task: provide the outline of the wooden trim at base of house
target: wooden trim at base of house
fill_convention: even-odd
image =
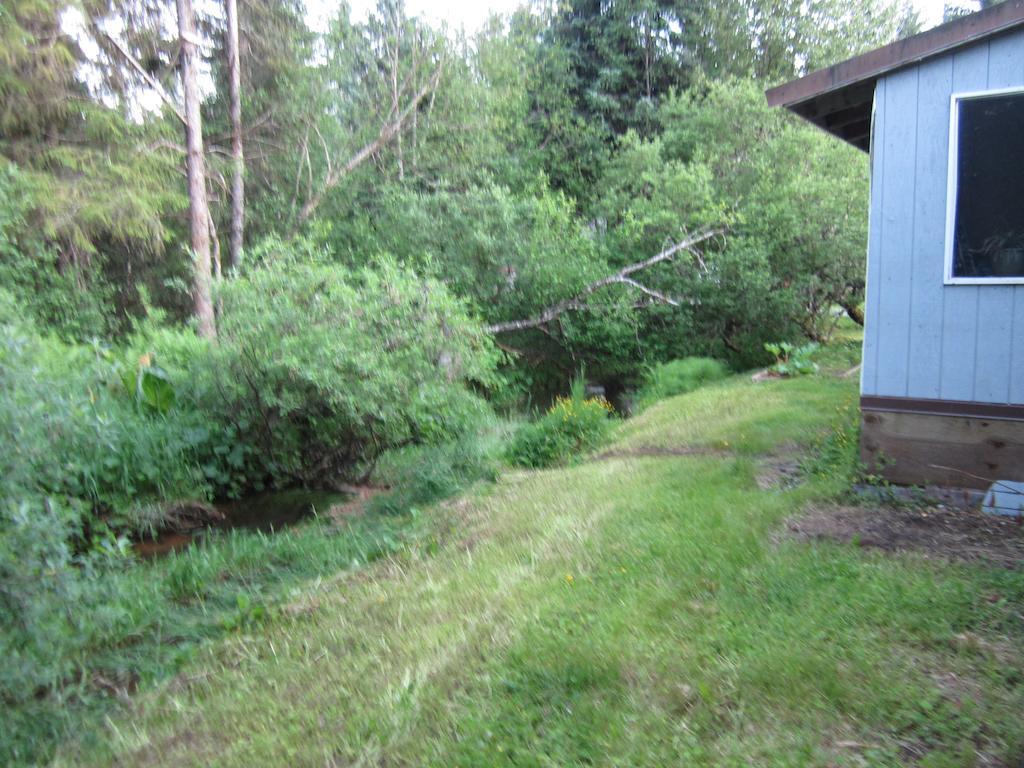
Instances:
[[[1024,481],[1024,406],[869,396],[861,396],[861,459],[870,470],[895,483],[906,485],[935,485],[986,489],[995,479]]]

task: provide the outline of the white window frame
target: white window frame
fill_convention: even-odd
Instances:
[[[1010,88],[992,89],[953,93],[950,98],[949,146],[947,178],[947,195],[944,266],[944,284],[949,285],[994,285],[1024,284],[1024,276],[1000,277],[954,277],[953,272],[953,265],[957,188],[957,180],[959,145],[958,106],[961,101],[996,96],[1015,94],[1024,94],[1024,85]]]

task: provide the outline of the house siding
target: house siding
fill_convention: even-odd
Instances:
[[[948,285],[943,284],[950,97],[955,92],[1024,86],[1024,30],[991,39],[879,79],[875,89],[865,335],[861,390],[866,395],[1024,404],[1024,349],[1017,348],[1024,340],[1024,285]]]

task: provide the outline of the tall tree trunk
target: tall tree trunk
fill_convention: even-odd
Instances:
[[[185,105],[186,164],[189,198],[191,246],[193,253],[193,299],[199,334],[207,338],[215,338],[216,330],[211,291],[211,249],[209,224],[210,216],[206,190],[206,179],[200,107],[200,93],[197,79],[198,61],[198,39],[195,29],[195,20],[191,0],[176,0],[181,62],[181,74]]]
[[[229,74],[231,139],[233,170],[231,189],[231,208],[229,264],[233,272],[241,266],[244,241],[244,161],[242,139],[240,90],[240,56],[239,52],[237,0],[226,0],[227,34],[227,50]]]

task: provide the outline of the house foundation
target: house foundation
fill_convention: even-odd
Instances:
[[[861,422],[860,455],[868,470],[893,483],[904,485],[933,485],[986,489],[996,480],[1024,481],[1024,406],[986,404],[964,401],[929,400],[891,397],[863,396],[861,400]]]

